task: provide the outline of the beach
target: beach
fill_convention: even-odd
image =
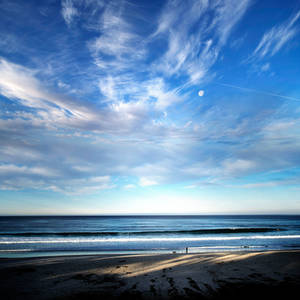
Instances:
[[[300,249],[291,251],[267,251],[255,252],[251,251],[227,252],[216,252],[192,254],[115,254],[64,256],[21,258],[0,258],[0,281],[1,295],[5,295],[4,299],[164,299],[224,299],[228,296],[232,299],[249,299],[255,297],[259,299],[265,297],[290,295],[289,300],[296,296],[300,289]]]

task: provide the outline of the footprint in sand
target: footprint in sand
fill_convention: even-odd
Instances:
[[[191,287],[199,291],[201,291],[200,287],[198,285],[192,278],[188,277],[187,276],[187,280],[188,280]]]
[[[133,290],[137,289],[137,283],[136,283],[130,288]]]
[[[157,294],[157,293],[156,289],[154,285],[150,285],[150,291],[155,297]]]

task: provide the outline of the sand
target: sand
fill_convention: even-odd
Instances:
[[[188,254],[93,255],[89,256],[68,256],[52,257],[0,259],[0,293],[3,299],[124,299],[243,299],[269,299],[275,296],[289,299],[298,298],[300,290],[300,250],[293,251],[235,252]]]

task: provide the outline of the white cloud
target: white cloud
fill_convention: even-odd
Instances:
[[[271,188],[276,187],[289,185],[290,186],[298,186],[300,182],[300,177],[295,176],[293,177],[287,177],[283,178],[280,180],[266,181],[250,183],[239,185],[233,185],[229,187],[240,188],[250,189],[265,188]]]
[[[107,3],[102,14],[98,16],[99,20],[97,26],[93,29],[100,33],[98,37],[88,43],[88,45],[95,58],[97,65],[103,69],[110,68],[110,71],[114,73],[115,69],[119,71],[127,68],[130,63],[144,53],[142,42],[142,37],[135,33],[132,25],[127,21],[123,15],[123,10],[119,4],[120,3],[111,2]],[[105,56],[113,57],[113,59],[102,59],[103,54]],[[139,43],[139,47],[135,46]]]
[[[299,30],[297,23],[300,17],[300,11],[287,21],[273,27],[264,34],[262,38],[252,55],[252,57],[261,59],[268,55],[271,56],[275,55],[284,45],[298,34]]]
[[[221,45],[225,44],[230,34],[235,27],[246,12],[250,5],[252,1],[250,0],[233,0],[229,1],[217,1],[215,5],[216,5],[216,12],[217,16],[214,22],[218,25],[216,29],[218,32]]]
[[[116,100],[117,95],[116,94],[117,90],[115,85],[116,85],[115,81],[112,76],[106,76],[108,77],[99,80],[99,88],[101,92],[107,99],[108,100],[112,101]]]
[[[294,128],[299,125],[300,121],[299,119],[297,123],[297,120],[277,120],[268,124],[264,129],[266,132],[267,133],[272,133],[277,134],[280,132],[284,131],[284,135],[286,132],[286,130],[292,129],[294,126]],[[292,133],[292,130],[290,130],[290,133]]]
[[[61,12],[63,17],[65,21],[68,26],[71,25],[71,24],[76,16],[80,15],[79,14],[78,10],[76,9],[72,0],[62,0],[62,10]]]
[[[242,159],[228,159],[224,161],[223,161],[222,165],[223,165],[225,175],[226,174],[230,174],[228,175],[235,176],[237,173],[239,176],[244,173],[248,173],[249,171],[254,170],[256,166],[256,162],[254,161]]]
[[[123,187],[125,189],[132,189],[136,188],[136,185],[132,184],[128,184]]]
[[[152,80],[145,83],[144,87],[145,97],[149,99],[149,98],[153,97],[156,101],[155,100],[154,108],[155,108],[161,111],[165,110],[168,107],[184,100],[184,96],[179,96],[178,92],[175,90],[168,90],[162,78],[156,78]]]
[[[35,167],[19,166],[11,164],[2,164],[4,165],[0,165],[0,176],[11,174],[17,175],[16,174],[26,175],[30,174],[31,175],[38,175],[46,177],[54,177],[59,175],[59,172],[55,170],[51,169],[47,167],[41,167],[37,166]]]
[[[56,184],[48,188],[50,189],[64,193],[70,195],[92,194],[104,190],[115,188],[115,186],[111,181],[111,180],[110,176],[98,176],[94,177],[90,177],[79,179],[71,179],[67,180],[61,184],[57,181]]]
[[[188,121],[184,126],[183,128],[187,128],[191,126],[190,125],[192,124],[192,121]]]
[[[110,179],[110,177],[108,176],[97,176],[96,177],[92,177],[88,180],[91,182],[96,183],[108,183]]]
[[[280,182],[271,181],[269,182],[262,182],[252,183],[241,185],[236,186],[234,187],[243,188],[249,189],[254,188],[254,189],[258,188],[275,187],[280,185]],[[287,182],[283,183],[286,184],[286,183]]]
[[[270,68],[270,63],[266,63],[261,66],[261,71],[263,71],[264,72],[269,70]]]
[[[16,98],[20,99],[25,102],[24,104],[29,106],[33,106],[43,108],[46,106],[39,98],[45,98],[45,95],[42,96],[39,90],[39,83],[34,77],[36,72],[34,71],[16,64],[11,63],[4,59],[0,57],[0,93],[9,98]]]
[[[143,187],[156,185],[158,184],[155,180],[145,177],[141,177],[139,181],[139,185]]]
[[[0,32],[0,44],[1,50],[7,53],[13,53],[18,52],[19,49],[22,48],[18,39],[17,38],[17,37],[10,33],[9,32],[3,33]]]
[[[65,96],[60,95],[53,92],[44,84],[37,79],[38,70],[33,70],[10,62],[0,57],[0,93],[6,97],[12,99],[19,99],[23,105],[33,108],[39,109],[39,115],[45,118],[45,114],[56,119],[56,120],[61,119],[62,121],[66,119],[67,114],[71,113],[74,116],[78,118],[88,118],[88,116],[93,111],[83,106],[77,101],[72,100]]]

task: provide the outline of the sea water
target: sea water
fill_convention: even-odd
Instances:
[[[191,253],[211,251],[234,251],[238,250],[257,251],[285,249],[300,249],[300,215],[276,215],[196,216],[171,216],[56,216],[0,217],[0,257],[15,257],[84,254],[109,253],[156,253],[173,252],[182,253],[187,251]]]

